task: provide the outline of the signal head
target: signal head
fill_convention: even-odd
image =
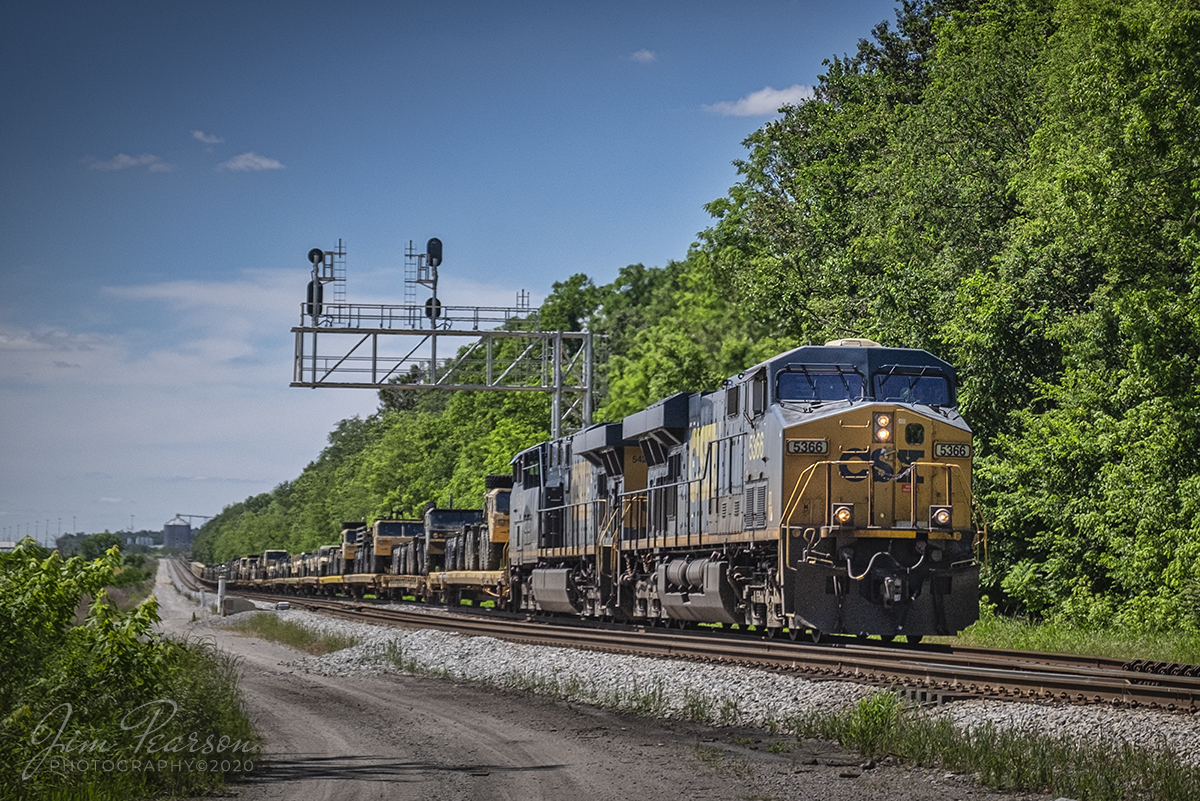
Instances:
[[[437,267],[442,263],[443,257],[443,249],[441,240],[437,238],[430,238],[427,243],[426,250],[427,264],[431,267]]]

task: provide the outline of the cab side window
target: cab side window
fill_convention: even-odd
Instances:
[[[750,403],[750,409],[752,416],[757,417],[761,415],[765,410],[767,406],[767,379],[765,371],[761,371],[752,377],[749,385]]]

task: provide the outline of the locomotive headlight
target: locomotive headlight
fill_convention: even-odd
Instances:
[[[851,527],[853,524],[853,504],[847,503],[836,503],[832,505],[831,514],[832,525],[836,527]]]
[[[874,437],[876,441],[883,442],[890,442],[892,438],[891,429],[892,420],[890,415],[885,413],[874,414]]]
[[[930,528],[939,528],[944,529],[951,527],[952,517],[952,508],[948,506],[931,506],[929,520]]]

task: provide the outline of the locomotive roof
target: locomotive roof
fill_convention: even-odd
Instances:
[[[955,376],[954,367],[925,350],[917,349],[837,344],[822,346],[801,346],[773,357],[746,369],[739,375],[746,376],[765,366],[772,373],[792,365],[844,365],[856,367],[865,377],[886,366],[895,365],[937,368],[952,380]]]

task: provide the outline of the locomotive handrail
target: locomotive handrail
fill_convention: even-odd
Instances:
[[[791,563],[790,555],[791,531],[795,529],[804,529],[809,527],[793,525],[791,519],[796,507],[806,491],[817,468],[823,465],[829,467],[842,464],[852,464],[851,460],[822,460],[814,462],[803,470],[797,478],[792,493],[781,515],[780,531],[784,538],[784,563],[786,569],[797,570]],[[945,468],[947,472],[947,500],[953,503],[950,488],[950,470],[962,471],[962,465],[943,462],[913,462],[901,475],[913,470],[915,477],[919,477],[919,467],[927,466],[935,468]],[[917,492],[912,492],[912,520],[913,530],[917,531],[915,508],[917,500]],[[973,489],[968,481],[966,493],[968,505],[974,503]],[[868,492],[869,504],[873,499],[874,480],[868,484]],[[809,474],[804,486],[800,486],[805,474]]]

